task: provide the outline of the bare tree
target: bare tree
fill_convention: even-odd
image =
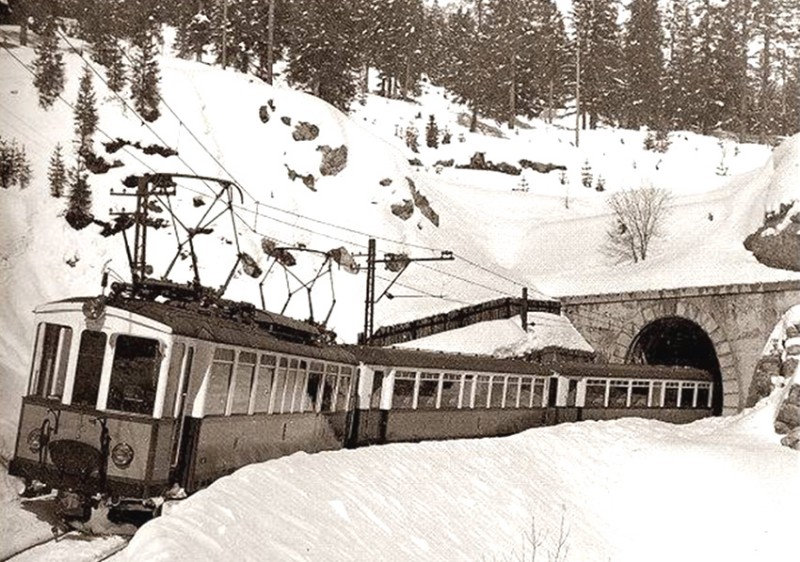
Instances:
[[[671,198],[668,190],[652,187],[644,187],[638,189],[621,191],[613,194],[608,201],[612,211],[612,223],[608,229],[605,250],[607,254],[621,261],[629,261],[638,262],[647,258],[652,240],[663,234],[663,223],[668,212],[668,204]]]

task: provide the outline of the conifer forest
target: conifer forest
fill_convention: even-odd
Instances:
[[[288,84],[303,89],[345,110],[364,93],[369,69],[380,72],[380,95],[411,99],[423,78],[448,89],[456,99],[470,107],[473,128],[478,116],[492,118],[513,128],[518,115],[548,119],[560,111],[579,112],[575,123],[584,129],[604,125],[659,130],[723,131],[754,139],[793,134],[800,126],[800,2],[792,0],[633,0],[625,5],[617,0],[573,0],[566,11],[551,0],[234,0],[11,0],[3,19],[40,35],[37,64],[42,68],[37,84],[43,103],[51,103],[63,83],[55,40],[62,29],[87,41],[94,60],[108,69],[109,80],[120,89],[128,82],[135,107],[149,120],[158,119],[158,59],[163,23],[177,30],[176,46],[181,56],[250,73],[271,83],[279,69]]]

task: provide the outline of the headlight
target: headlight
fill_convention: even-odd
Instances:
[[[134,452],[131,446],[123,442],[115,445],[111,452],[111,459],[116,466],[121,469],[127,468],[131,463],[134,457]]]
[[[36,428],[29,432],[27,438],[27,442],[30,449],[33,453],[37,453],[41,450],[42,444],[42,434],[40,429]]]

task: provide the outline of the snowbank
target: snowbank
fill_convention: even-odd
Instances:
[[[779,560],[795,550],[796,508],[800,499],[800,455],[778,445],[771,428],[775,396],[741,415],[725,418],[711,418],[682,427],[634,418],[609,422],[588,422],[536,429],[508,438],[394,445],[313,455],[300,454],[242,469],[172,508],[166,515],[145,525],[116,561],[268,560],[480,560],[530,559],[532,544],[537,544],[537,560],[552,559],[558,547],[561,522],[568,560],[595,561],[724,560],[728,561]]]

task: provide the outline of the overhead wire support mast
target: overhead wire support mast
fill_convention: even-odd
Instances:
[[[447,261],[453,261],[455,258],[452,251],[442,250],[439,257],[419,258],[408,257],[404,254],[385,254],[384,259],[376,259],[376,242],[374,238],[370,238],[368,242],[367,263],[367,280],[365,304],[365,313],[363,343],[368,345],[374,333],[374,311],[375,305],[383,296],[388,295],[389,290],[412,262]],[[375,266],[380,263],[386,264],[389,270],[395,272],[395,276],[377,298],[375,298]]]

